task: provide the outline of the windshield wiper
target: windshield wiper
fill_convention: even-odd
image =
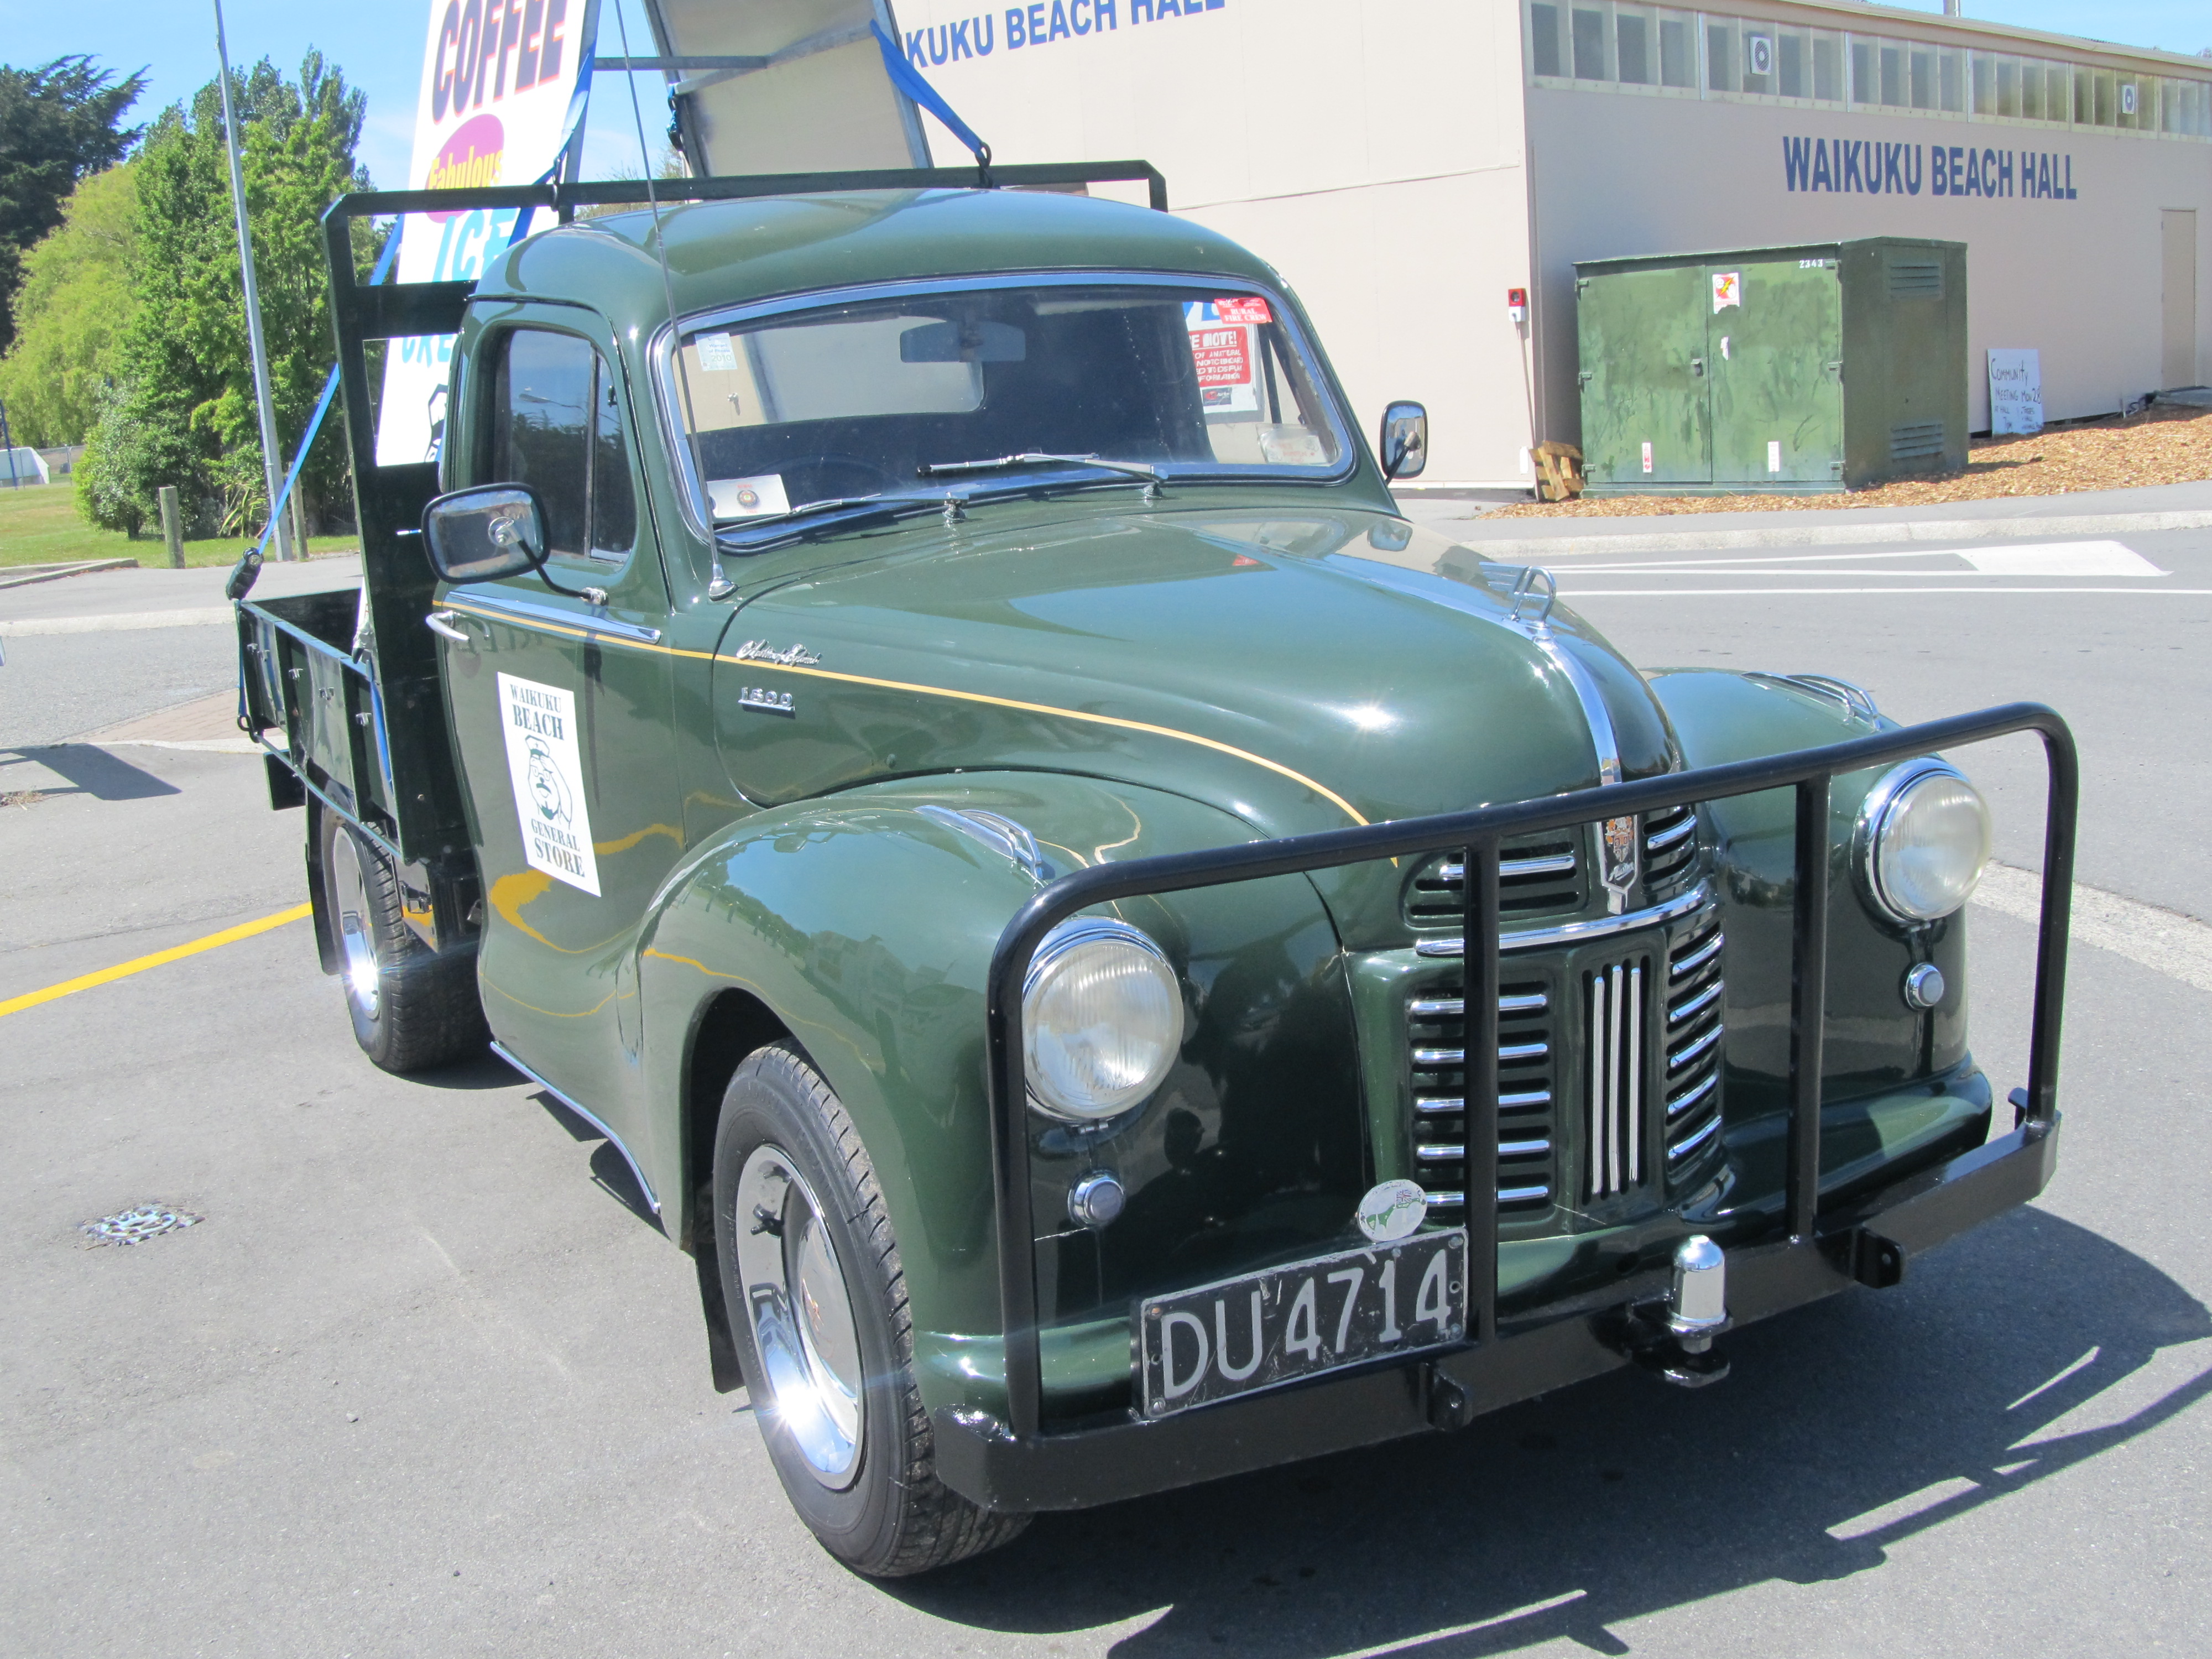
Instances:
[[[713,521],[717,531],[744,526],[783,524],[800,517],[823,511],[860,506],[936,505],[936,497],[906,494],[879,495],[828,499],[804,502],[781,514],[759,514],[717,518]]]
[[[1029,452],[1000,457],[948,463],[924,463],[916,469],[920,476],[927,477],[999,470],[1017,466],[1051,465],[1092,466],[1143,480],[1146,485],[1144,500],[1159,500],[1164,476],[1158,468],[1148,464],[1103,459],[1094,454],[1065,454]]]

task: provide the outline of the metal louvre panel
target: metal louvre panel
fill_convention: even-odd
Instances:
[[[1553,1199],[1555,1136],[1553,1121],[1554,1021],[1559,1017],[1549,979],[1514,977],[1500,986],[1498,998],[1499,1090],[1498,1199],[1504,1208],[1539,1209]],[[1465,1207],[1465,1002],[1461,987],[1429,986],[1408,999],[1406,1008],[1416,1179],[1428,1190],[1431,1215]]]
[[[1666,1011],[1662,1036],[1666,1111],[1664,1132],[1668,1175],[1674,1178],[1690,1167],[1694,1155],[1716,1145],[1720,1124],[1722,1067],[1725,1031],[1724,936],[1716,919],[1688,931],[1669,951],[1668,980],[1662,992]]]
[[[1588,1012],[1586,1083],[1587,1175],[1584,1194],[1593,1200],[1616,1196],[1644,1183],[1647,1088],[1645,1001],[1650,976],[1649,957],[1638,956],[1583,975],[1584,995]]]
[[[1584,902],[1581,850],[1587,832],[1578,828],[1507,842],[1499,862],[1499,902],[1502,913],[1510,917],[1543,915],[1573,912]],[[1420,867],[1404,896],[1407,920],[1414,926],[1458,925],[1464,909],[1463,871],[1459,854],[1444,854],[1431,860]]]

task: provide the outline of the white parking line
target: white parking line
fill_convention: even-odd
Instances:
[[[1864,553],[1838,552],[1634,561],[1617,563],[1577,563],[1565,568],[1573,574],[1646,573],[1668,574],[1733,573],[1742,575],[1781,576],[1856,574],[1860,567],[1884,561],[1956,559],[1979,574],[2007,575],[2160,577],[2168,574],[2124,544],[2108,540],[2059,544],[2029,544],[1991,548],[1912,549]],[[1918,577],[1965,574],[1954,568],[1931,571],[1866,570],[1869,575]],[[1809,571],[1781,567],[1832,567]]]
[[[231,605],[62,617],[0,619],[0,638],[224,624],[234,623],[236,612]]]
[[[2212,589],[2152,589],[2090,586],[1972,586],[1902,588],[1894,586],[1816,588],[1778,587],[1696,588],[1656,587],[1620,589],[1586,589],[1561,585],[1559,598],[1571,601],[1593,597],[1668,598],[1756,596],[1765,597],[1872,594],[1894,596],[1905,592],[1916,596],[1929,593],[2024,594],[2127,594],[2139,599],[2212,596]]]
[[[2073,942],[2108,951],[2202,990],[2212,991],[2212,926],[2191,917],[2078,884],[2074,887],[2069,936]],[[2039,921],[2042,878],[2039,873],[1994,862],[1987,867],[1973,896],[1973,902],[2032,924]]]

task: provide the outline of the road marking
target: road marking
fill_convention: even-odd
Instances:
[[[2065,577],[2160,577],[2167,574],[2120,543],[2107,540],[2063,544],[2023,544],[1957,550],[1955,555],[1982,574],[2010,576]]]
[[[13,637],[215,625],[234,623],[236,613],[232,606],[223,606],[78,617],[0,620],[0,636]]]
[[[1580,563],[1567,568],[1573,574],[1646,573],[1711,574],[1730,572],[1747,576],[1846,574],[1845,569],[1795,570],[1780,566],[1857,567],[1885,561],[1950,558],[1963,561],[1979,574],[2045,576],[2100,576],[2160,577],[2168,574],[2118,542],[2096,542],[2024,544],[1990,549],[1911,549],[1865,553],[1820,553],[1635,561],[1620,563]],[[1963,574],[1956,570],[1868,572],[1863,574],[1904,578]]]
[[[257,935],[309,915],[313,905],[304,904],[176,946],[0,1002],[1,1017]]]
[[[2212,927],[2195,918],[2077,884],[2074,888],[2069,937],[2072,942],[2106,950],[2202,990],[2212,991]],[[2040,918],[2041,876],[2038,873],[1994,862],[1986,867],[1972,902],[2033,925]]]

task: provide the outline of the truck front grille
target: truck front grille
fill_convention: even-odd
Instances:
[[[1573,911],[1584,902],[1579,852],[1586,831],[1568,830],[1509,842],[1502,848],[1499,866],[1499,908],[1504,917],[1513,918]],[[1414,926],[1460,925],[1464,913],[1464,873],[1461,856],[1454,853],[1432,859],[1419,870],[1407,896],[1407,919]]]
[[[1548,1205],[1553,1188],[1553,1012],[1547,982],[1528,978],[1504,983],[1498,999],[1498,1202],[1501,1211],[1527,1210]],[[1407,1005],[1414,1116],[1416,1178],[1430,1192],[1431,1212],[1464,1207],[1465,1109],[1464,999],[1457,989],[1442,987],[1414,996]]]
[[[1650,971],[1650,957],[1641,955],[1583,975],[1588,1036],[1586,1197],[1595,1199],[1615,1196],[1644,1183],[1647,1094],[1644,1013]]]
[[[1712,1141],[1721,1126],[1722,1056],[1725,994],[1723,970],[1725,938],[1716,920],[1676,943],[1669,952],[1664,1028],[1667,1162],[1670,1176]]]
[[[1644,881],[1653,901],[1671,897],[1696,871],[1698,818],[1693,808],[1685,805],[1663,810],[1649,816],[1644,823]]]

